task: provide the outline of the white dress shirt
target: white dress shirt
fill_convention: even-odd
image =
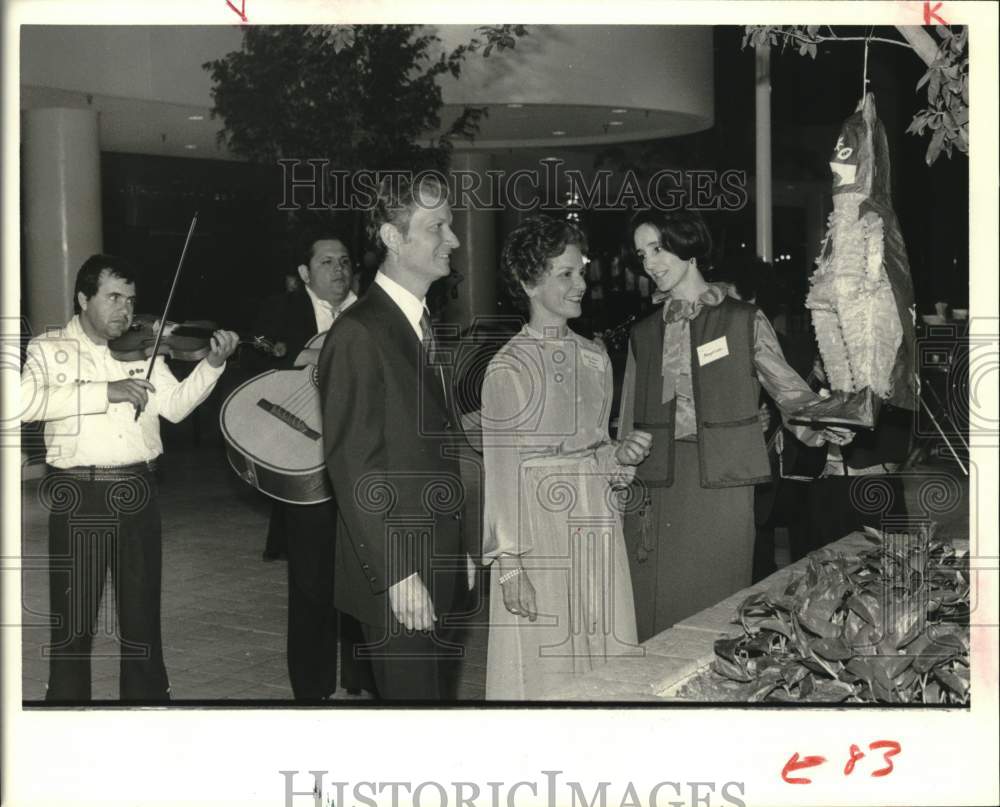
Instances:
[[[423,335],[420,325],[420,321],[426,309],[425,299],[419,299],[401,285],[387,276],[381,270],[376,273],[374,282],[384,290],[401,310],[413,329],[418,339],[422,341]]]
[[[354,292],[349,290],[347,296],[335,310],[331,303],[318,297],[307,284],[305,288],[312,304],[317,326],[317,333],[322,333],[328,330],[339,315],[358,299]]]
[[[109,382],[130,378],[145,378],[148,360],[125,362],[115,359],[106,345],[94,344],[82,328],[77,315],[65,327],[31,339],[21,377],[21,422],[45,421],[46,462],[60,468],[83,466],[121,466],[154,459],[163,452],[159,422],[159,416],[178,423],[206,399],[226,366],[214,368],[205,359],[180,383],[159,356],[154,363],[150,379],[157,391],[150,393],[147,406],[136,421],[134,407],[128,402],[109,403],[107,390]]]

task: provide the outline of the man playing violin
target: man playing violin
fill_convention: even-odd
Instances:
[[[209,396],[238,342],[237,334],[219,329],[210,338],[210,352],[183,381],[178,381],[160,356],[153,363],[150,378],[146,380],[147,361],[120,361],[113,356],[107,344],[129,330],[134,316],[136,289],[134,269],[122,258],[96,254],[85,261],[76,277],[74,307],[77,313],[64,328],[47,332],[30,341],[21,379],[22,421],[43,421],[48,475],[42,486],[42,497],[49,510],[49,579],[52,632],[50,672],[46,701],[83,702],[91,699],[90,651],[108,567],[115,587],[118,633],[121,647],[120,692],[121,700],[161,701],[169,699],[169,686],[163,658],[160,622],[161,574],[161,523],[155,474],[156,462],[162,451],[159,417],[179,423]]]
[[[337,506],[335,501],[306,505],[273,502],[264,560],[272,559],[282,547],[288,558],[288,606],[287,663],[293,694],[297,700],[312,701],[330,698],[337,689],[338,638],[341,662],[340,683],[351,695],[373,689],[367,662],[355,658],[354,645],[361,640],[360,626],[351,616],[339,615],[334,606],[334,567]],[[258,319],[258,331],[273,339],[279,356],[286,356],[283,367],[316,364],[320,347],[304,347],[318,334],[324,334],[336,319],[358,299],[352,290],[353,262],[341,237],[328,233],[313,233],[303,241],[297,270],[303,286],[278,298]]]

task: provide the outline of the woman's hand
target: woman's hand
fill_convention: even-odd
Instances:
[[[619,444],[614,457],[620,464],[633,466],[638,465],[648,457],[652,444],[652,435],[644,431],[634,430],[627,435]]]
[[[852,430],[841,427],[827,427],[821,431],[821,435],[826,443],[839,446],[843,446],[848,444],[854,439],[855,434]]]
[[[759,410],[759,417],[761,422],[762,430],[765,436],[771,425],[771,415],[769,407],[766,403],[761,403]]]
[[[500,562],[500,578],[506,577],[505,582],[501,583],[504,606],[511,614],[521,617],[527,617],[531,623],[536,621],[537,616],[536,597],[535,590],[520,562],[519,558],[509,558],[501,557]]]

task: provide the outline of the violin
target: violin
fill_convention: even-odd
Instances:
[[[137,315],[128,330],[119,337],[109,342],[108,347],[113,357],[120,361],[138,361],[150,359],[154,353],[181,361],[199,361],[208,355],[211,349],[211,337],[218,327],[215,323],[207,320],[188,321],[180,323],[167,321],[162,329],[158,327],[159,318],[152,315]],[[241,334],[239,344],[247,344],[272,356],[277,355],[272,341],[262,336],[245,336]]]

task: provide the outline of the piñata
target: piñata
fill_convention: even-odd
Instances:
[[[830,164],[833,174],[833,207],[805,305],[810,309],[819,349],[833,396],[800,411],[796,419],[874,428],[880,402],[912,410],[916,407],[916,380],[913,367],[915,333],[913,290],[905,247],[890,199],[890,163],[885,130],[876,115],[873,95],[868,93],[842,127]]]

